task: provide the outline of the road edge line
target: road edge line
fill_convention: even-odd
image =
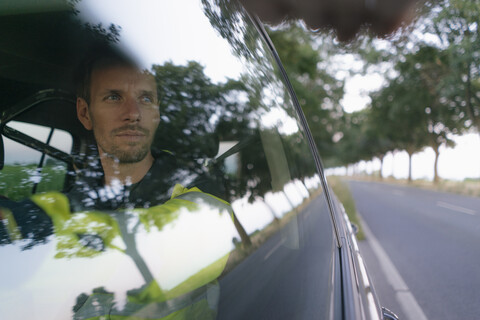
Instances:
[[[370,246],[378,261],[379,265],[387,280],[394,290],[396,298],[406,317],[412,320],[426,320],[428,319],[410,290],[393,263],[390,259],[385,251],[373,234],[359,212],[357,212],[361,224],[366,237],[366,241],[370,243]]]

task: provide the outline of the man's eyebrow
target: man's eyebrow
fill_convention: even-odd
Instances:
[[[103,94],[114,93],[118,93],[116,94],[121,93],[124,91],[120,89],[109,89],[107,88],[102,90],[98,93]]]
[[[139,93],[140,96],[147,96],[156,100],[158,99],[158,96],[156,91],[154,90],[140,90]]]
[[[143,95],[151,95],[156,94],[156,91],[152,90],[140,90],[139,93]]]

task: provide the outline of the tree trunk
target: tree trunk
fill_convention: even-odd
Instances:
[[[304,180],[299,181],[301,182],[308,194],[309,199],[310,197],[312,194],[312,193],[307,187]]]
[[[291,207],[293,209],[291,210],[296,212],[296,206],[292,203],[287,194],[284,190],[283,193],[287,201]]]
[[[385,155],[381,155],[380,157],[379,155],[380,164],[380,168],[379,177],[382,181],[383,179],[383,171],[384,161]]]
[[[251,247],[252,243],[246,231],[237,218],[234,211],[232,209],[232,214],[234,222],[234,225],[241,238],[242,243],[244,244],[246,248],[247,248]]]
[[[439,180],[438,172],[438,168],[439,150],[439,146],[438,146],[434,148],[435,155],[434,168],[434,178],[433,182],[436,184],[438,184]]]
[[[412,181],[412,160],[413,152],[409,151],[407,151],[409,157],[408,174],[408,182],[411,183]]]
[[[395,159],[396,151],[392,151],[392,168],[391,177],[394,178],[395,178],[394,171],[395,173]]]
[[[245,248],[249,248],[252,244],[251,240],[246,231],[239,221],[232,207],[231,213],[233,218],[234,225],[240,237],[243,244],[244,244]],[[228,196],[227,203],[231,203],[233,202],[230,195],[231,195],[230,191],[229,184],[224,181],[225,189],[226,189],[226,193]]]
[[[130,233],[127,226],[129,222],[126,212],[121,212],[116,216],[121,235],[126,246],[125,253],[128,256],[132,259],[143,278],[146,284],[151,284],[155,279],[148,266],[143,258],[140,254],[137,248],[135,236],[136,234],[136,230],[140,222],[138,221],[136,227]]]
[[[271,206],[267,201],[263,200],[263,203],[267,206],[271,213],[275,222],[278,222],[279,220],[279,219],[276,215],[274,210]]]

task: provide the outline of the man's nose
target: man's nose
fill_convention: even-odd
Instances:
[[[139,103],[135,100],[137,99],[130,98],[125,101],[125,102],[123,110],[123,116],[124,120],[131,122],[135,122],[140,120],[141,118],[141,109]]]

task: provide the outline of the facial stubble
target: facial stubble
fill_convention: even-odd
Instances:
[[[109,137],[112,142],[110,146],[105,146],[96,134],[94,129],[94,134],[99,148],[108,156],[116,160],[121,164],[130,164],[137,163],[145,159],[150,152],[152,141],[151,131],[137,125],[126,125],[113,130],[109,133],[110,137]],[[142,133],[146,137],[145,141],[139,142],[124,142],[123,146],[115,142],[115,138],[124,131],[136,131]]]

